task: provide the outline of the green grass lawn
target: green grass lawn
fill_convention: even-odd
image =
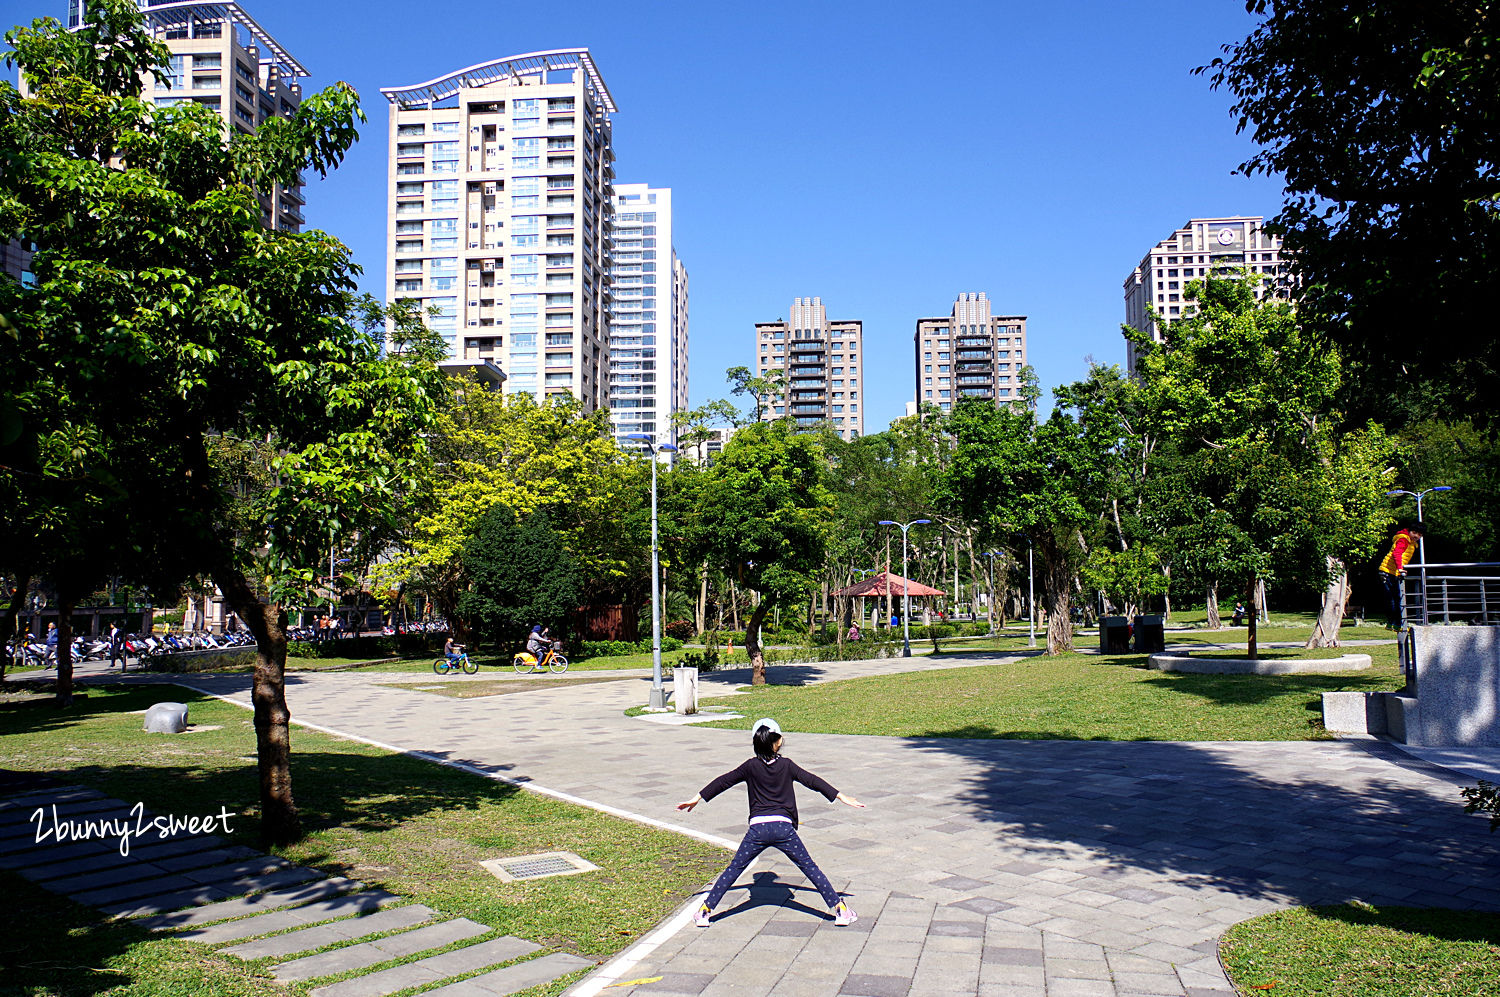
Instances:
[[[1282,911],[1236,924],[1226,933],[1220,951],[1230,977],[1242,994],[1265,993],[1290,997],[1475,997],[1500,993],[1500,913],[1343,905]]]
[[[711,846],[431,763],[300,728],[293,730],[292,786],[307,834],[302,841],[275,852],[296,863],[355,878],[436,908],[548,946],[601,959],[628,945],[718,872],[725,856]],[[94,788],[161,813],[184,815],[217,812],[222,804],[233,814],[233,838],[254,847],[257,792],[254,737],[248,710],[175,688],[171,697],[189,703],[194,730],[181,736],[146,735],[136,711],[164,698],[160,688],[95,686],[70,709],[59,711],[49,702],[0,703],[0,767],[39,772]],[[223,974],[223,986],[181,982],[199,960],[178,958],[178,942],[148,940],[78,909],[58,921],[44,896],[28,911],[7,903],[11,924],[31,927],[2,934],[11,950],[0,963],[10,967],[19,944],[29,965],[52,981],[40,989],[4,990],[0,993],[51,994],[96,993],[88,981],[118,979],[119,995],[293,993],[244,976],[235,966],[202,955],[202,973]],[[601,867],[601,872],[522,883],[502,883],[476,863],[482,859],[555,850],[572,851]],[[78,945],[77,936],[97,940],[102,954]]]
[[[1321,692],[1345,690],[1393,690],[1401,686],[1394,644],[1358,649],[1373,656],[1372,669],[1331,675],[1200,675],[1146,670],[1146,655],[1027,657],[1019,661],[828,682],[804,687],[768,685],[728,699],[708,699],[704,702],[730,707],[748,718],[705,725],[747,730],[754,717],[773,716],[789,731],[907,736],[1032,739],[1171,740],[1296,740],[1327,737],[1321,728]]]

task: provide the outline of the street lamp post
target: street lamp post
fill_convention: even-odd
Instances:
[[[663,682],[661,658],[661,623],[657,499],[657,453],[675,453],[679,449],[671,443],[655,443],[653,434],[644,433],[624,434],[623,438],[642,441],[651,455],[651,548],[653,655],[653,679],[648,705],[649,709],[665,709],[666,700]]]
[[[909,605],[908,552],[907,533],[912,526],[930,524],[930,520],[920,519],[903,524],[893,521],[879,521],[879,525],[897,526],[901,528],[903,537],[903,608],[902,615],[904,648],[903,657],[911,657],[909,634],[909,621],[910,609]]]
[[[1028,607],[1029,629],[1029,648],[1036,648],[1035,622],[1036,618],[1034,600],[1033,546],[1028,536]]]
[[[987,560],[988,598],[989,636],[995,636],[993,604],[995,594],[993,582],[993,559],[1001,553],[997,551],[988,551],[981,553]]]
[[[1426,494],[1437,492],[1445,492],[1453,490],[1451,486],[1442,485],[1428,488],[1417,492],[1401,489],[1393,489],[1384,493],[1389,497],[1401,495],[1412,496],[1416,500],[1418,524],[1423,524],[1423,499]],[[1419,546],[1418,563],[1425,566],[1425,535],[1419,535]]]

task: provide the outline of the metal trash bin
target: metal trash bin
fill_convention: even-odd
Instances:
[[[1134,617],[1134,650],[1138,653],[1164,652],[1164,618],[1159,615],[1145,615]]]
[[[1130,652],[1130,629],[1126,617],[1101,617],[1100,626],[1100,651],[1105,654],[1126,653]]]

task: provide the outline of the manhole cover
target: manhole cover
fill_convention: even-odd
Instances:
[[[597,870],[598,867],[574,854],[566,852],[552,852],[532,855],[485,860],[479,863],[498,878],[505,882],[531,880],[562,875],[568,875]]]

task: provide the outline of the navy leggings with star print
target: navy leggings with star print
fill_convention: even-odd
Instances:
[[[788,821],[771,821],[750,825],[731,863],[715,883],[704,902],[711,911],[754,859],[768,847],[775,847],[790,858],[819,892],[830,910],[840,904],[840,898],[825,875],[811,858],[792,823]]]

